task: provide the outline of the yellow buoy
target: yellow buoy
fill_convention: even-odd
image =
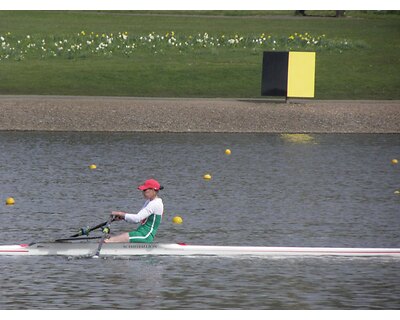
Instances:
[[[91,169],[95,169],[98,167],[94,164],[92,164],[88,167]]]
[[[394,194],[400,194],[400,190],[396,190],[395,192],[394,190]]]
[[[209,174],[205,174],[203,177],[203,179],[208,180],[209,180],[213,177]]]
[[[398,164],[398,160],[396,159],[392,159],[391,162],[393,165]]]
[[[179,216],[175,216],[174,218],[173,216],[172,222],[175,224],[181,224],[183,223],[183,219]]]
[[[15,202],[14,198],[10,197],[9,196],[6,200],[6,205],[14,205],[15,203]]]
[[[226,155],[231,155],[231,150],[230,149],[226,149],[225,152]]]

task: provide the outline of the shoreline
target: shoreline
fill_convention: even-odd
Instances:
[[[251,99],[241,98],[170,98],[87,96],[44,96],[28,95],[24,96],[0,95],[0,131],[75,131],[79,132],[92,131],[117,132],[215,132],[248,133],[400,133],[400,100],[309,100],[291,99],[286,103],[282,100],[276,100],[260,98]]]

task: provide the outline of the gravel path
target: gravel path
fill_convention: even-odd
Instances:
[[[41,96],[4,96],[0,97],[0,130],[78,131],[116,131],[151,132],[256,132],[291,133],[400,133],[400,101],[341,101],[313,100],[301,101],[277,102],[260,99],[238,99],[142,98],[120,97]]]

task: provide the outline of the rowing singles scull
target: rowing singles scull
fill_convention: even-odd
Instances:
[[[188,256],[369,256],[383,257],[381,256],[400,257],[400,248],[343,248],[321,247],[274,247],[252,246],[221,246],[189,245],[181,243],[164,244],[160,243],[152,243],[163,214],[163,202],[158,196],[158,192],[164,188],[155,179],[149,179],[137,188],[142,191],[146,201],[143,207],[138,214],[131,214],[124,212],[113,212],[107,221],[94,227],[81,228],[78,233],[74,234],[68,238],[55,240],[54,242],[49,242],[13,245],[0,245],[0,255],[59,256],[90,256],[94,257],[105,256],[128,256],[151,255]],[[141,224],[137,230],[110,237],[110,223],[117,220],[122,220]],[[96,237],[89,237],[89,233],[101,228],[104,235]],[[95,239],[100,239],[100,241],[90,242]]]
[[[210,246],[179,244],[137,243],[105,243],[101,250],[101,256],[137,256],[144,255],[177,256],[285,256],[352,256],[375,257],[400,257],[400,248],[343,248],[321,247],[274,247],[252,246]],[[55,242],[13,245],[0,245],[0,255],[18,255],[43,256],[47,255],[54,256],[91,256],[97,249],[98,243],[85,241],[87,242]]]

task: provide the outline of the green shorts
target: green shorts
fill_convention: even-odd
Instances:
[[[152,234],[147,235],[143,235],[143,234],[137,231],[132,231],[128,233],[129,235],[129,242],[134,243],[149,243],[153,242],[154,238]]]

